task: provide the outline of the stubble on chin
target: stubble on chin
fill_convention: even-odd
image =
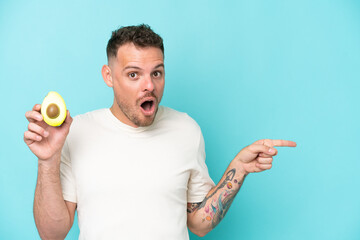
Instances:
[[[140,127],[144,127],[149,126],[154,122],[156,114],[157,114],[158,110],[158,106],[157,104],[156,109],[154,115],[149,117],[143,115],[141,120],[141,113],[142,112],[138,113],[137,112],[136,106],[132,108],[126,104],[125,103],[117,102],[119,108],[128,119],[137,126]]]

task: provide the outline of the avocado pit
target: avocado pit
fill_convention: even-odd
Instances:
[[[49,104],[48,108],[47,106],[46,114],[47,114],[49,118],[53,119],[57,118],[60,114],[60,109],[56,104],[52,103],[53,104]]]

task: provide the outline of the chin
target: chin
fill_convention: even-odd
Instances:
[[[142,113],[140,113],[140,115],[137,119],[133,119],[136,121],[132,121],[139,127],[144,127],[152,125],[155,119],[156,115],[158,111],[158,106],[155,106],[155,109],[153,114],[149,116],[146,116]]]
[[[153,117],[144,119],[138,122],[140,124],[136,124],[137,126],[142,127],[146,127],[152,125],[153,121],[154,123],[155,116]]]
[[[156,114],[155,114],[151,116],[145,116],[141,113],[136,116],[133,115],[132,118],[129,118],[133,124],[137,126],[138,127],[146,127],[151,125],[152,124],[153,124]]]

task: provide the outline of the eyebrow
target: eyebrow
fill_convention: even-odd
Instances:
[[[126,67],[122,70],[125,71],[126,69],[130,69],[130,68],[134,69],[143,70],[141,68],[136,66],[131,66],[131,65]],[[157,65],[153,68],[156,69],[162,67],[164,68],[164,64],[162,63]]]
[[[128,66],[124,68],[123,71],[126,71],[124,70],[132,68],[136,69],[141,70],[141,68],[136,66]]]
[[[164,64],[162,63],[160,64],[157,65],[157,67],[156,65],[154,69],[161,67],[165,68],[164,67]]]

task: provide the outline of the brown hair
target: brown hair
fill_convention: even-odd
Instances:
[[[142,25],[132,26],[120,27],[120,28],[112,32],[111,38],[108,42],[106,50],[107,54],[108,61],[112,57],[116,57],[119,47],[127,43],[132,43],[136,46],[143,47],[156,47],[160,49],[164,55],[163,39],[157,34],[146,24],[140,24]]]

